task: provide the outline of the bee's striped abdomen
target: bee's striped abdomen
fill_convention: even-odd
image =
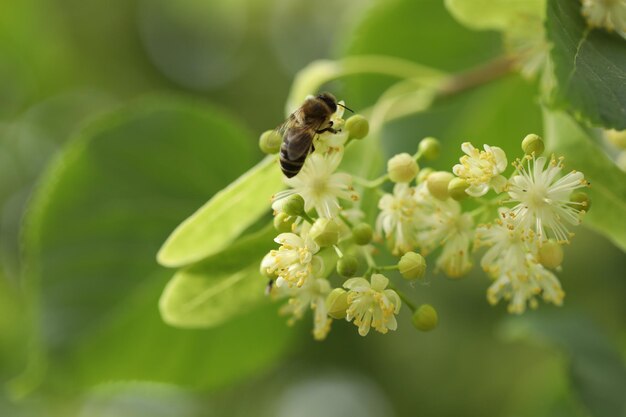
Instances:
[[[281,169],[284,174],[288,179],[298,174],[302,167],[307,156],[307,152],[295,160],[289,160],[287,152],[287,145],[284,141],[281,146],[280,153],[280,161]]]
[[[279,157],[280,159],[281,170],[287,178],[293,177],[299,173],[311,149],[313,138],[312,132],[304,131],[291,130],[286,132],[284,139],[281,145]]]

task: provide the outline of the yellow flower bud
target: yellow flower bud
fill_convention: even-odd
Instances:
[[[275,154],[279,152],[282,142],[282,138],[280,134],[274,130],[268,130],[261,135],[259,139],[259,146],[262,152],[269,154]]]
[[[365,117],[361,115],[355,114],[347,120],[345,124],[345,128],[349,133],[349,138],[354,139],[361,139],[367,136],[369,132],[369,122]]]
[[[539,250],[539,260],[541,264],[547,268],[554,269],[561,265],[563,258],[563,252],[562,248],[560,244],[553,240],[548,241],[543,243]]]
[[[427,266],[425,258],[421,255],[417,253],[413,252],[406,252],[402,257],[398,263],[399,271],[403,278],[409,280],[418,279],[423,277]]]
[[[285,213],[281,212],[276,215],[273,220],[273,224],[276,230],[280,233],[286,233],[292,231],[292,226],[296,218],[292,217]]]
[[[304,212],[304,199],[298,194],[294,194],[287,198],[287,202],[286,200],[282,207],[283,212],[291,216],[301,216]]]
[[[438,315],[435,309],[431,305],[427,304],[423,304],[416,310],[412,317],[412,322],[415,327],[419,330],[424,331],[429,331],[433,329],[437,326],[438,322]]]
[[[419,173],[418,172],[417,181],[418,183],[422,183],[422,182],[426,181],[429,175],[435,171],[431,168],[430,167],[426,167],[426,168],[421,169]]]
[[[338,260],[337,265],[337,270],[338,274],[345,278],[349,278],[355,276],[359,266],[358,261],[354,256],[344,256]]]
[[[522,140],[522,148],[525,154],[529,155],[534,154],[536,157],[542,154],[545,148],[544,143],[542,138],[535,134],[529,134]]]
[[[436,139],[432,137],[428,137],[421,140],[418,146],[418,150],[425,159],[429,160],[433,160],[439,157],[441,151],[441,147],[440,142]]]
[[[400,153],[388,160],[387,167],[389,178],[396,183],[407,183],[413,180],[419,171],[419,166],[413,157],[407,153]]]
[[[465,190],[469,187],[469,183],[465,179],[456,177],[449,182],[448,187],[448,192],[449,196],[455,200],[460,201],[468,197],[468,195]]]
[[[346,311],[348,307],[347,295],[347,291],[341,288],[336,288],[331,291],[326,300],[326,308],[329,316],[335,319],[344,319],[346,315]]]
[[[438,171],[430,174],[428,177],[426,182],[429,193],[440,200],[445,200],[449,197],[448,190],[448,186],[450,182],[454,177],[450,172],[442,171]]]
[[[317,244],[322,247],[326,247],[335,245],[339,241],[340,227],[333,219],[323,218],[319,218],[313,224],[309,232],[310,235]]]
[[[370,225],[366,223],[362,223],[357,225],[353,228],[352,233],[354,240],[357,245],[366,245],[370,243],[372,239],[373,233],[372,229]]]

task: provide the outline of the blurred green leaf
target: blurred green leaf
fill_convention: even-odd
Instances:
[[[210,200],[176,228],[158,252],[157,259],[162,265],[172,267],[192,264],[216,253],[225,248],[247,228],[256,222],[261,216],[269,211],[269,203],[273,194],[281,189],[283,177],[274,157],[269,156],[224,189],[213,196]]]
[[[61,146],[85,122],[113,104],[112,100],[104,94],[91,90],[79,90],[53,96],[29,108],[12,121],[0,126],[0,253],[4,270],[9,278],[17,279],[19,272],[19,236],[22,217],[33,187],[39,176]]]
[[[256,310],[212,331],[179,330],[164,324],[158,312],[158,298],[172,273],[156,265],[154,254],[171,229],[211,195],[231,181],[252,162],[252,138],[232,119],[212,108],[198,103],[165,98],[140,102],[119,110],[85,129],[48,172],[31,205],[25,233],[25,259],[29,279],[38,283],[41,303],[39,330],[43,335],[49,361],[49,381],[63,388],[69,389],[115,379],[139,379],[173,383],[197,387],[216,387],[262,368],[277,358],[286,347],[290,336],[272,308]]]
[[[552,93],[555,104],[561,108],[569,110],[578,117],[593,124],[620,130],[626,129],[626,42],[616,34],[600,29],[592,29],[588,27],[580,11],[581,7],[580,2],[572,1],[549,0],[546,25],[548,37],[554,44],[550,55],[553,61],[556,86]]]
[[[626,367],[623,360],[597,325],[584,316],[568,314],[559,311],[558,315],[527,315],[523,317],[509,318],[505,324],[504,331],[510,336],[535,340],[552,344],[564,350],[570,359],[569,374],[573,388],[593,417],[613,417],[626,415]]]
[[[591,187],[585,190],[591,198],[593,206],[582,222],[606,236],[625,252],[626,250],[626,197],[626,174],[618,169],[614,162],[609,159],[604,152],[593,143],[588,133],[569,116],[562,112],[552,112],[545,109],[544,113],[545,135],[549,149],[565,157],[565,161],[568,166],[584,173],[586,179],[591,183]]]
[[[264,291],[267,281],[259,272],[260,263],[263,257],[274,245],[275,229],[271,225],[256,233],[249,235],[234,243],[225,250],[214,255],[203,261],[178,271],[166,287],[160,300],[160,308],[163,319],[169,324],[180,327],[214,327],[235,316],[246,312],[260,303],[264,298]]]
[[[478,30],[491,29],[505,31],[518,21],[523,18],[530,16],[535,16],[542,19],[545,12],[545,0],[445,0],[445,5],[449,12],[461,23],[470,28]]]

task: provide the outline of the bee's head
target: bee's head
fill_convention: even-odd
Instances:
[[[324,92],[319,94],[316,98],[321,100],[325,102],[334,114],[337,108],[337,101],[333,94],[332,94],[328,92]]]

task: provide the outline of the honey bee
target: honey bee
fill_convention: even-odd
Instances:
[[[336,111],[338,105],[352,111],[338,102],[331,93],[325,92],[313,97],[307,98],[300,108],[293,112],[283,124],[277,128],[283,139],[280,150],[280,161],[281,169],[286,177],[291,178],[299,173],[309,153],[314,150],[313,142],[316,135],[326,132],[337,133],[330,118]]]

